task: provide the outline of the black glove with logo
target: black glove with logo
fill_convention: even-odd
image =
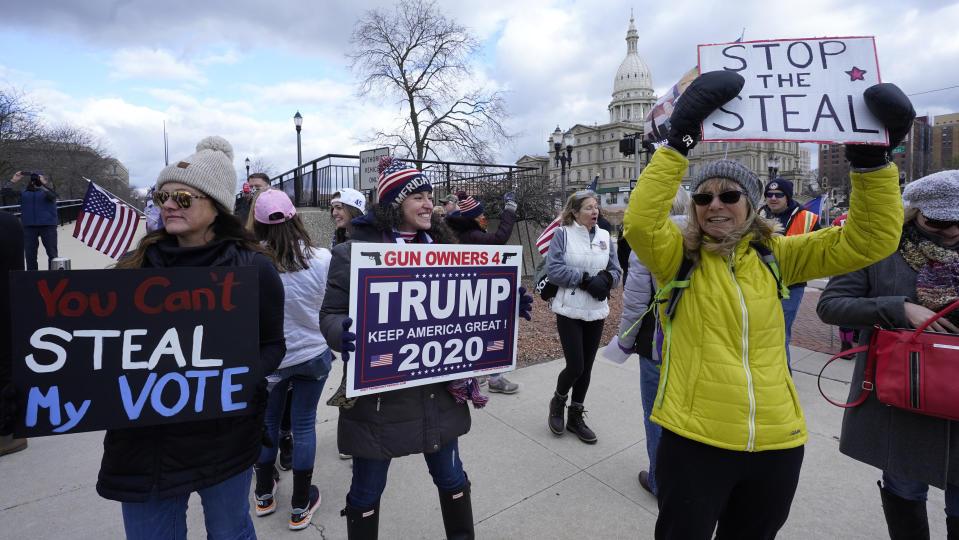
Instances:
[[[602,270],[590,280],[586,287],[586,292],[599,301],[603,301],[609,298],[613,280],[611,275],[607,270]]]
[[[737,96],[745,84],[744,78],[736,72],[721,70],[704,73],[696,78],[679,98],[668,121],[668,133],[667,142],[670,147],[686,155],[702,137],[701,124],[708,115]]]
[[[883,125],[887,129],[889,138],[889,145],[885,146],[858,144],[845,144],[845,156],[854,169],[869,169],[882,167],[891,161],[891,150],[899,145],[911,128],[916,113],[908,97],[895,85],[891,83],[881,83],[870,87],[863,94],[864,100],[869,110]]]

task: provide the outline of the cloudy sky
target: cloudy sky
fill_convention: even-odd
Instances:
[[[67,122],[91,130],[131,171],[131,186],[149,186],[163,166],[162,124],[166,120],[171,160],[190,154],[196,141],[209,134],[221,134],[233,143],[238,171],[245,157],[271,164],[278,173],[296,166],[296,148],[292,115],[298,110],[303,116],[303,161],[329,153],[355,153],[368,146],[359,141],[375,127],[392,125],[400,109],[391,101],[356,97],[356,80],[346,60],[352,26],[365,10],[392,4],[367,0],[300,2],[237,0],[83,0],[36,0],[28,2],[5,1],[0,19],[0,87],[24,92],[49,123]],[[650,68],[656,93],[661,94],[696,62],[696,44],[733,41],[745,29],[745,40],[834,36],[875,35],[883,81],[897,83],[911,98],[919,115],[959,112],[959,42],[954,36],[959,15],[959,1],[805,0],[800,2],[676,0],[643,3],[614,0],[481,0],[458,2],[439,1],[445,13],[471,29],[484,45],[476,60],[477,78],[505,91],[516,141],[500,149],[499,163],[511,163],[524,154],[545,154],[545,139],[556,126],[609,121],[607,110],[615,72],[626,52],[625,35],[632,8],[639,31],[639,52]]]

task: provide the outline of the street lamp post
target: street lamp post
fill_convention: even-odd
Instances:
[[[297,168],[294,177],[294,204],[299,207],[300,201],[300,197],[302,189],[301,170],[302,163],[301,142],[301,131],[303,120],[302,115],[297,111],[293,118],[297,136]]]
[[[769,181],[777,177],[779,171],[780,161],[778,156],[774,156],[767,159],[767,164],[769,175]]]
[[[250,175],[250,171],[251,161],[249,157],[248,156],[245,160],[246,173],[247,179],[248,180]]]
[[[552,138],[555,155],[555,164],[561,165],[561,182],[562,198],[565,200],[567,189],[567,166],[571,164],[571,157],[573,146],[573,135],[571,130],[563,133],[558,126],[552,135]],[[565,145],[565,154],[563,151]]]

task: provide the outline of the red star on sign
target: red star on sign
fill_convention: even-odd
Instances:
[[[868,71],[862,70],[855,66],[850,70],[845,72],[850,76],[850,81],[863,80],[864,82],[864,76]]]

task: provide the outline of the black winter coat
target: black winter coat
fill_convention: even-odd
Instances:
[[[219,483],[251,467],[259,456],[263,433],[263,415],[266,403],[266,382],[264,377],[257,393],[259,399],[249,415],[136,428],[107,430],[104,441],[104,451],[97,486],[98,493],[105,498],[125,502],[144,502],[154,493],[160,498],[187,494]],[[263,377],[276,370],[286,351],[283,326],[284,290],[276,268],[268,258],[255,252],[239,249],[233,242],[216,241],[196,248],[178,248],[175,243],[160,242],[147,251],[148,267],[203,266],[257,266],[259,275],[259,302],[260,372]]]
[[[448,382],[443,382],[358,397],[351,409],[340,408],[337,437],[339,452],[357,457],[380,460],[419,453],[431,453],[469,431],[471,424],[470,412],[466,403],[457,403],[446,389]],[[349,241],[334,247],[325,297],[320,313],[321,330],[330,346],[339,353],[343,320],[348,316],[349,302],[351,243],[356,242],[388,242],[369,222],[368,215],[353,221],[355,228]]]

